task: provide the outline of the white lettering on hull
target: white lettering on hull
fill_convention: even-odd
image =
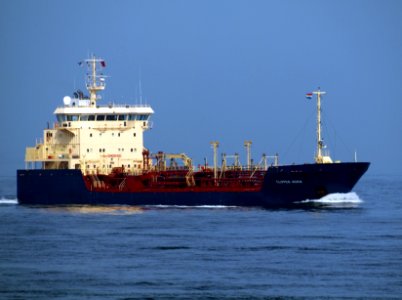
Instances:
[[[276,184],[301,184],[304,182],[301,180],[276,180]]]

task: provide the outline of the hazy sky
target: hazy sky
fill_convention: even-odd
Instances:
[[[272,155],[278,151],[281,163],[312,162],[315,149],[315,101],[305,99],[305,93],[320,87],[328,93],[323,100],[324,139],[334,159],[345,161],[353,160],[356,149],[358,160],[372,162],[370,174],[402,174],[402,0],[279,1],[216,1],[42,1],[0,0],[0,127],[1,141],[0,154],[0,176],[12,176],[17,168],[24,167],[25,146],[35,146],[35,139],[41,138],[47,122],[54,122],[53,112],[65,95],[71,95],[76,88],[84,89],[84,70],[77,63],[92,53],[106,59],[108,79],[103,104],[111,102],[133,104],[139,102],[138,85],[141,73],[143,99],[155,109],[153,130],[145,133],[145,144],[151,151],[186,152],[198,165],[206,157],[212,162],[211,140],[221,141],[219,151],[231,154],[238,152],[245,162],[244,140],[252,140],[253,159],[259,162],[262,152]]]

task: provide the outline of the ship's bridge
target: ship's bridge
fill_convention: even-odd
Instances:
[[[89,106],[86,100],[71,101],[72,104],[66,105],[57,108],[54,112],[57,118],[58,126],[63,127],[74,127],[74,122],[89,122],[98,121],[102,122],[115,121],[125,122],[130,121],[142,121],[147,123],[150,117],[154,112],[152,108],[148,105],[120,105],[112,104],[105,106]]]

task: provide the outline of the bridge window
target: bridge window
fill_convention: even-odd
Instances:
[[[87,115],[81,115],[80,118],[81,121],[88,121],[88,117],[90,116]]]
[[[97,115],[97,119],[95,120],[100,121],[104,121],[105,119],[105,115]]]
[[[55,117],[57,117],[57,120],[60,124],[61,123],[66,121],[66,115],[62,114],[59,114]]]
[[[88,117],[88,121],[95,121],[95,115],[89,115]]]
[[[136,119],[143,121],[147,120],[148,119],[148,115],[138,115],[138,118]]]
[[[127,119],[127,115],[119,115],[118,118],[119,121],[123,121]]]
[[[67,115],[67,121],[77,121],[79,120],[79,116],[77,115]]]
[[[148,120],[149,116],[150,115],[144,114],[131,114],[128,116],[128,120],[131,121],[137,120],[144,121]]]
[[[109,121],[116,121],[118,116],[116,115],[106,115],[106,120]]]

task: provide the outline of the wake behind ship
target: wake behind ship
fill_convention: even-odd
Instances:
[[[143,133],[151,127],[150,118],[154,111],[149,105],[98,105],[99,92],[104,90],[106,77],[98,72],[99,68],[103,68],[107,65],[103,59],[93,57],[80,63],[88,67],[86,86],[89,96],[77,90],[72,97],[64,97],[62,107],[58,107],[55,111],[57,121],[52,128],[44,129],[43,139],[33,147],[27,147],[25,157],[26,169],[17,171],[17,196],[20,204],[62,205],[75,204],[168,205],[183,205],[188,206],[211,205],[242,206],[287,206],[308,199],[317,199],[331,193],[348,193],[370,166],[368,162],[333,162],[329,155],[325,154],[321,130],[321,96],[326,93],[319,90],[314,92],[317,98],[317,150],[314,163],[308,164],[279,165],[277,156],[262,155],[260,163],[254,164],[251,158],[251,141],[245,141],[244,145],[247,152],[247,165],[240,165],[239,154],[231,155],[222,154],[222,163],[218,167],[218,141],[211,142],[214,152],[214,162],[212,167],[206,164],[195,167],[191,159],[184,153],[176,153],[152,152],[143,145]],[[268,159],[275,160],[268,166]]]

